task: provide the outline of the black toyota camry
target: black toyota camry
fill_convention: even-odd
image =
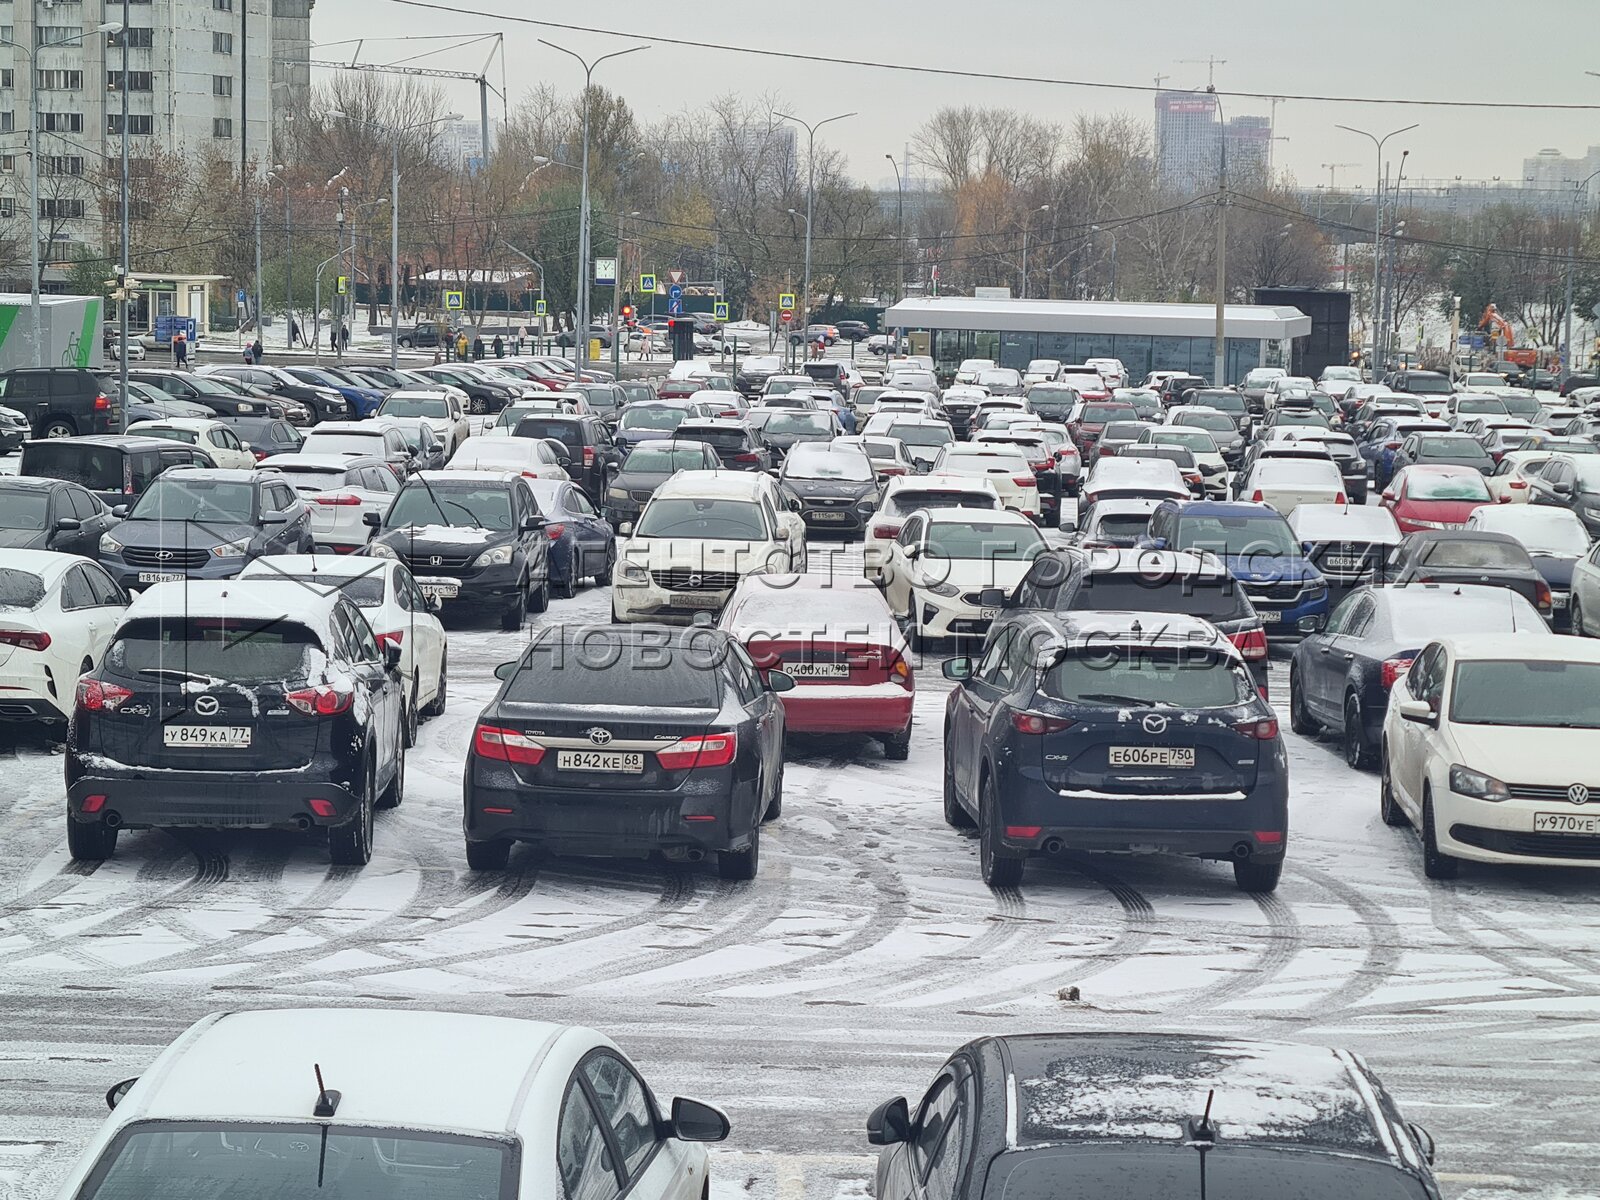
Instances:
[[[464,828],[468,865],[475,870],[504,869],[513,843],[523,841],[560,853],[643,857],[656,852],[695,862],[715,852],[723,878],[748,880],[758,872],[760,826],[781,808],[784,711],[777,694],[795,686],[781,671],[758,673],[741,644],[722,631],[699,625],[686,628],[638,625],[546,625],[519,658],[497,668],[501,689],[477,719],[464,774]]]

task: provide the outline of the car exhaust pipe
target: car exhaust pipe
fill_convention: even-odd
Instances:
[[[118,828],[124,823],[120,813],[115,810],[108,810],[104,815],[103,820],[106,827],[113,830]]]
[[[1064,848],[1064,842],[1058,837],[1051,837],[1044,842],[1042,848],[1046,854],[1055,855],[1061,853]]]
[[[1232,855],[1235,860],[1240,861],[1244,861],[1250,858],[1253,853],[1253,845],[1247,841],[1241,840],[1232,847]]]
[[[313,822],[311,816],[304,814],[299,814],[294,819],[294,825],[298,831],[304,833],[310,831],[313,827]]]
[[[702,861],[706,856],[705,850],[698,848],[689,848],[686,852],[686,857],[689,862],[697,863]]]

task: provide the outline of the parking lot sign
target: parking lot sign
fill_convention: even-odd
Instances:
[[[445,309],[452,311],[461,311],[464,306],[464,294],[460,291],[447,291],[443,293]]]

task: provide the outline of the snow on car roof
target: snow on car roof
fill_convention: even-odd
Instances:
[[[1327,504],[1300,504],[1294,509],[1288,520],[1296,536],[1305,541],[1353,540],[1386,545],[1398,545],[1402,536],[1394,519],[1387,509],[1375,506]]]
[[[339,595],[335,592],[323,593],[298,582],[255,578],[244,584],[236,580],[192,580],[155,584],[136,596],[123,615],[123,623],[140,618],[178,620],[201,618],[225,619],[235,623],[295,621],[313,630],[325,646],[331,643],[331,614]]]
[[[940,472],[932,472],[926,475],[891,477],[884,494],[885,500],[903,491],[914,490],[984,494],[998,500],[998,492],[987,478]]]
[[[1389,1157],[1397,1150],[1389,1130],[1375,1114],[1376,1099],[1358,1061],[1346,1052],[1319,1047],[1210,1038],[1111,1034],[1007,1039],[1016,1075],[1016,1144],[1024,1146],[1090,1139],[1186,1140],[1186,1122],[1200,1118],[1212,1091],[1211,1119],[1223,1144],[1243,1142],[1283,1144]]]
[[[744,642],[754,637],[791,639],[797,637],[903,647],[904,638],[878,587],[860,575],[777,573],[745,576],[729,603],[722,627]]]
[[[387,427],[384,423],[369,419],[358,421],[322,421],[307,432],[307,439],[319,434],[332,433],[347,434],[352,433],[364,435],[379,434]]]
[[[721,497],[752,499],[758,495],[762,481],[769,477],[746,472],[727,472],[712,470],[681,470],[671,477],[657,489],[654,498],[685,496],[714,498]]]
[[[341,472],[365,466],[387,466],[386,460],[376,456],[352,454],[305,454],[289,452],[270,456],[259,463],[258,468],[286,469],[291,471],[304,470],[331,472]]]

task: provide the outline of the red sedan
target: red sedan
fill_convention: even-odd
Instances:
[[[1461,528],[1474,508],[1494,502],[1481,473],[1470,467],[1420,464],[1403,467],[1382,494],[1380,503],[1392,513],[1401,532],[1406,533],[1435,529]]]
[[[794,679],[797,687],[782,695],[787,731],[824,734],[865,733],[881,741],[886,759],[903,760],[908,757],[915,683],[910,650],[879,589],[857,574],[770,574],[746,576],[728,602],[720,626],[744,645],[759,671],[778,669]]]

